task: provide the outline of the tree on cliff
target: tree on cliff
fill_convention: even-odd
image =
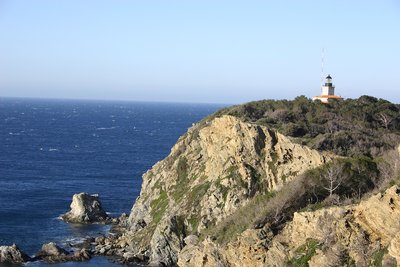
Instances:
[[[340,164],[331,164],[326,170],[326,171],[321,174],[321,176],[323,183],[322,187],[329,192],[329,196],[332,196],[334,191],[338,189],[341,184],[345,179],[344,167]]]

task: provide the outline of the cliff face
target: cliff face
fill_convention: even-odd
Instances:
[[[171,265],[178,261],[178,254],[189,242],[186,237],[192,234],[198,234],[205,230],[218,224],[225,218],[259,194],[281,189],[289,181],[310,168],[314,168],[330,160],[333,156],[324,154],[292,142],[286,137],[275,131],[262,126],[246,123],[235,117],[225,115],[193,126],[173,147],[169,156],[156,164],[144,175],[141,193],[133,207],[128,222],[130,230],[124,234],[124,239],[128,240],[129,254],[156,265],[163,264]]]
[[[116,255],[123,263],[140,261],[154,265],[210,266],[395,266],[400,260],[400,202],[399,189],[395,186],[385,191],[390,183],[399,184],[400,148],[393,150],[400,139],[400,106],[381,99],[364,96],[356,99],[323,104],[299,97],[292,101],[262,100],[224,109],[190,128],[186,134],[180,138],[167,157],[153,166],[143,177],[142,189],[126,223],[124,232],[97,246],[106,255]],[[384,192],[367,197],[373,190]],[[390,118],[385,123],[381,118]]]
[[[400,187],[394,186],[382,193],[376,194],[356,205],[327,208],[311,212],[301,212],[295,213],[293,218],[278,235],[273,237],[265,229],[261,230],[250,229],[246,231],[233,242],[223,246],[219,246],[210,240],[186,246],[179,255],[179,266],[305,266],[296,264],[308,262],[308,266],[399,266],[400,260]]]

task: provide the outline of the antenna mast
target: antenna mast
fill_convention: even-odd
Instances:
[[[322,90],[324,75],[324,50],[326,49],[322,48],[321,59],[321,90]]]

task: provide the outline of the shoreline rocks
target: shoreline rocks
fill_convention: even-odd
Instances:
[[[23,252],[14,244],[10,246],[0,246],[0,263],[20,264],[23,263],[27,262],[32,260],[28,255]]]
[[[85,261],[91,259],[92,254],[90,250],[84,248],[75,252],[71,253],[60,247],[56,244],[52,242],[46,244],[44,244],[41,249],[36,255],[35,259],[38,260],[42,260],[49,263],[54,263],[72,261]]]
[[[69,223],[81,223],[85,224],[94,223],[110,223],[111,219],[103,209],[98,195],[91,195],[87,193],[79,193],[73,195],[71,206],[70,204],[71,210],[60,217],[65,221]]]
[[[18,248],[16,244],[9,246],[0,246],[0,263],[17,264],[22,264],[28,262],[43,261],[49,263],[55,263],[85,261],[90,260],[93,255],[102,256],[106,256],[112,261],[122,264],[134,262],[124,258],[123,255],[127,253],[128,240],[121,234],[126,231],[128,215],[124,213],[120,216],[116,218],[110,218],[103,209],[98,195],[92,195],[85,193],[79,193],[73,195],[70,211],[60,217],[66,222],[71,223],[88,224],[95,223],[112,224],[112,227],[108,235],[102,235],[95,237],[88,237],[82,242],[74,244],[67,243],[65,249],[52,242],[42,245],[41,249],[32,258]],[[135,263],[139,262],[139,259],[135,259]]]

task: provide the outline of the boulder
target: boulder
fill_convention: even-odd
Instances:
[[[67,222],[74,223],[96,223],[94,222],[106,223],[110,222],[110,218],[103,209],[98,195],[92,195],[85,193],[80,193],[78,194],[74,194],[71,205],[70,204],[71,210],[63,215],[62,214],[62,219]]]
[[[9,246],[0,246],[0,263],[20,264],[21,263],[27,262],[31,260],[31,258],[23,252],[14,244],[15,245]]]
[[[91,258],[91,254],[90,250],[86,249],[82,249],[79,251],[74,252],[73,257],[72,255],[72,260],[75,261],[83,261],[90,260]]]
[[[59,247],[59,246],[52,242],[43,245],[41,249],[37,254],[36,256],[41,258],[50,257],[50,256],[55,257],[65,256],[69,254],[67,251]]]
[[[186,245],[191,245],[195,246],[199,243],[199,239],[198,236],[194,235],[190,235],[186,237],[185,236],[184,241]]]
[[[59,246],[52,242],[43,245],[40,251],[36,254],[36,259],[40,259],[46,261],[44,262],[53,263],[72,261],[85,261],[90,259],[91,258],[91,254],[89,250],[84,248],[80,250],[75,251],[74,253],[70,253],[63,249],[59,247]]]

